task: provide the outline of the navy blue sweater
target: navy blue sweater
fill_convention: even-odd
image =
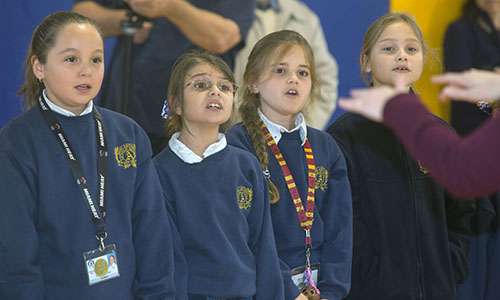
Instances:
[[[257,161],[251,154],[231,146],[227,146],[221,151],[207,157],[200,163],[188,164],[183,161],[167,147],[154,160],[163,189],[168,211],[177,226],[175,259],[176,267],[176,276],[181,276],[186,272],[185,265],[187,265],[187,293],[219,298],[247,298],[255,295],[257,300],[266,299],[283,299],[283,287],[271,221],[268,187]],[[181,278],[176,278],[179,294],[186,289]]]
[[[0,299],[173,299],[175,295],[173,279],[173,259],[170,229],[157,175],[151,160],[151,152],[147,136],[137,124],[128,118],[100,107],[109,149],[107,192],[106,244],[116,244],[118,265],[121,276],[89,287],[83,253],[98,248],[98,242],[95,237],[95,228],[88,211],[87,205],[76,184],[63,149],[44,121],[37,105],[5,126],[0,133]],[[93,197],[97,200],[97,151],[94,120],[92,114],[76,117],[67,117],[56,114],[83,168]]]
[[[321,298],[332,299],[343,299],[349,293],[352,255],[352,213],[351,194],[344,157],[334,140],[324,132],[308,127],[307,132],[315,160],[317,177],[316,182],[314,220],[311,231],[312,242],[311,263],[321,262],[320,280],[318,286],[321,293]],[[279,202],[271,206],[271,213],[278,253],[280,258],[285,287],[285,293],[286,299],[295,299],[300,292],[291,279],[291,269],[305,265],[305,234],[299,223],[298,217],[280,166],[268,147],[269,167],[272,182],[278,187],[280,195]],[[298,130],[290,134],[284,133],[278,144],[280,150],[292,174],[305,208],[307,197],[307,163]],[[228,143],[247,150],[255,154],[250,136],[240,122],[230,129],[227,134]]]

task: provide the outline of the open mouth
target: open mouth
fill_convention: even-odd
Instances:
[[[298,92],[295,90],[290,90],[285,93],[288,95],[293,95],[294,96],[298,95]]]
[[[90,85],[84,84],[80,85],[78,85],[74,88],[81,90],[86,90],[90,89]]]
[[[400,71],[409,72],[410,70],[408,67],[404,66],[400,66],[393,69],[395,71]]]
[[[222,106],[220,104],[216,103],[209,103],[206,107],[210,109],[220,109],[218,110],[222,109]]]

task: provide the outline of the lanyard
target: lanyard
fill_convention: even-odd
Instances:
[[[99,198],[99,203],[96,205],[91,195],[84,172],[61,126],[57,120],[55,115],[50,109],[44,99],[41,96],[38,103],[45,121],[58,140],[64,151],[72,172],[74,178],[87,205],[88,211],[96,229],[96,237],[100,242],[99,250],[104,250],[104,240],[108,236],[105,230],[106,206],[106,193],[105,186],[108,169],[108,148],[105,137],[101,114],[94,106],[93,113],[96,133],[98,158],[98,176]]]
[[[310,260],[310,251],[312,246],[312,242],[310,232],[313,223],[315,194],[315,162],[311,147],[307,137],[303,145],[308,167],[308,186],[306,210],[304,210],[303,204],[294,180],[285,160],[284,159],[276,143],[262,120],[260,122],[261,128],[265,136],[267,144],[275,156],[281,168],[291,196],[293,200],[301,226],[305,232],[306,264],[306,268],[304,272],[304,277],[308,286],[312,286],[319,295],[320,293],[319,289],[316,286],[312,278]]]
[[[305,232],[305,244],[308,251],[312,245],[311,240],[310,231],[312,226],[314,214],[315,188],[315,163],[311,147],[307,137],[304,146],[304,150],[306,157],[308,168],[308,186],[306,210],[305,210],[300,196],[294,180],[285,160],[284,159],[278,147],[267,128],[262,120],[260,122],[262,131],[264,132],[267,144],[275,156],[281,168],[287,184],[288,188],[296,209],[300,224]]]

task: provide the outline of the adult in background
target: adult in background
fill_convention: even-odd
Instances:
[[[462,14],[460,18],[454,22],[450,24],[446,32],[443,48],[445,70],[449,72],[460,72],[468,70],[472,68],[486,70],[492,70],[500,66],[500,1],[478,0],[466,0],[462,9]],[[461,102],[451,102],[451,124],[459,134],[464,135],[469,133],[490,116],[480,109],[475,103]]]
[[[500,67],[500,1],[480,0],[466,0],[463,6],[461,17],[449,25],[444,39],[444,59],[446,71],[455,72],[465,71],[473,68],[485,70],[493,70]],[[500,265],[500,246],[496,246],[500,237],[499,227],[500,223],[500,198],[498,192],[482,198],[478,202],[478,208],[474,217],[474,227],[469,254],[471,269],[469,277],[458,289],[458,299],[499,299],[500,293],[497,284],[500,274],[500,269],[496,266]],[[459,134],[464,135],[469,134],[491,116],[491,111],[482,111],[476,103],[461,102],[453,101],[451,105],[451,124]]]
[[[164,148],[166,139],[164,135],[162,118],[160,114],[167,92],[170,73],[175,60],[185,51],[197,47],[219,55],[232,67],[236,53],[244,44],[246,34],[253,21],[255,0],[195,0],[191,1],[177,0],[128,0],[125,1],[134,13],[149,18],[151,22],[145,22],[133,37],[134,43],[132,50],[130,93],[128,107],[128,115],[137,121],[146,131],[151,141],[154,155]],[[103,85],[99,105],[120,112],[122,96],[122,83],[124,44],[120,22],[127,19],[126,12],[120,0],[75,0],[74,11],[94,19],[101,27],[106,37],[119,36]]]
[[[336,61],[329,51],[318,16],[306,6],[303,2],[295,0],[257,0],[255,12],[255,19],[247,35],[246,40],[245,47],[237,53],[234,69],[234,73],[237,84],[241,86],[243,80],[243,76],[250,52],[257,41],[269,33],[285,29],[293,30],[301,34],[308,42],[314,50],[315,67],[321,88],[319,96],[306,108],[305,113],[306,122],[310,126],[321,130],[327,125],[336,106],[338,81],[338,67]]]

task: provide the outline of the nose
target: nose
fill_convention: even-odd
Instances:
[[[89,64],[82,64],[80,72],[80,76],[89,76],[91,74],[91,70]]]
[[[405,51],[401,49],[398,53],[396,58],[398,62],[407,62],[408,60],[407,55]]]
[[[291,84],[298,83],[298,78],[296,73],[294,72],[290,72],[289,78],[288,79],[288,83]]]
[[[217,95],[219,96],[221,92],[217,84],[212,84],[209,91],[210,95]]]

